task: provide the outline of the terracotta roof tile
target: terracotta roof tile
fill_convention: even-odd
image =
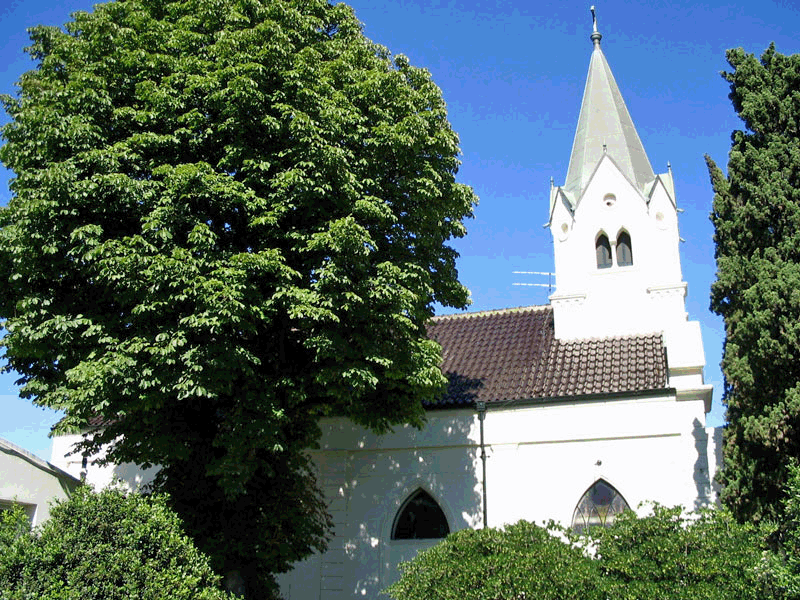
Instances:
[[[487,403],[518,400],[533,400],[621,392],[630,392],[663,389],[667,387],[666,354],[661,334],[563,341],[554,338],[552,307],[541,306],[436,317],[428,328],[429,335],[442,345],[443,351],[442,370],[450,381],[441,405],[470,404],[481,399]]]

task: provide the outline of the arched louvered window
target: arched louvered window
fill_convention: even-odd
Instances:
[[[610,243],[608,238],[605,234],[601,234],[597,237],[596,244],[596,253],[597,267],[600,269],[612,267],[612,259]]]
[[[628,232],[622,231],[618,234],[616,246],[617,266],[629,266],[633,264],[631,238]]]
[[[605,527],[610,525],[618,514],[630,509],[629,505],[618,491],[611,485],[603,479],[599,479],[586,491],[578,503],[573,514],[572,527],[579,534],[584,532],[587,528],[600,526]]]
[[[400,540],[407,539],[433,539],[446,537],[450,532],[448,523],[443,511],[433,498],[425,490],[419,489],[411,495],[401,507],[395,519],[392,531],[392,539]]]

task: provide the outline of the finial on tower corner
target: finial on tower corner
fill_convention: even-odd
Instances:
[[[590,6],[590,11],[592,15],[593,25],[593,31],[590,37],[596,47],[599,47],[602,36],[599,32],[597,28],[597,21],[595,9],[594,5]]]

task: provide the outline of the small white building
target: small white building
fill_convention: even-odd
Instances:
[[[38,525],[49,518],[49,504],[54,500],[66,500],[80,483],[78,479],[40,458],[4,439],[0,439],[0,510],[7,510],[18,504],[24,509],[32,525]]]
[[[436,317],[428,333],[443,346],[443,369],[450,382],[445,398],[429,408],[427,425],[421,431],[406,426],[379,437],[341,418],[325,420],[320,449],[313,452],[335,527],[328,551],[303,561],[280,579],[286,599],[376,598],[398,575],[398,565],[454,530],[508,524],[524,519],[540,523],[550,519],[579,528],[610,521],[618,511],[650,501],[692,509],[714,503],[713,476],[718,461],[720,432],[705,428],[705,414],[710,410],[712,387],[703,381],[704,356],[699,324],[688,319],[685,307],[686,284],[681,275],[677,210],[672,173],[654,173],[601,48],[601,35],[595,30],[588,76],[565,185],[550,190],[549,223],[554,240],[556,289],[548,305]],[[149,477],[130,467],[89,468],[86,480],[104,485],[115,472],[134,486]],[[78,474],[81,466],[64,457],[74,438],[64,437],[54,443],[54,463]]]

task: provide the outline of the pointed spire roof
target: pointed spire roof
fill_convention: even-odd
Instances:
[[[564,188],[572,198],[573,202],[577,203],[598,163],[605,153],[609,155],[627,178],[642,191],[655,177],[653,170],[610,68],[600,46],[601,35],[597,30],[596,18],[594,20],[594,30],[590,38],[594,45],[591,57],[581,109],[572,149],[566,181]],[[594,6],[591,11],[594,17]]]

